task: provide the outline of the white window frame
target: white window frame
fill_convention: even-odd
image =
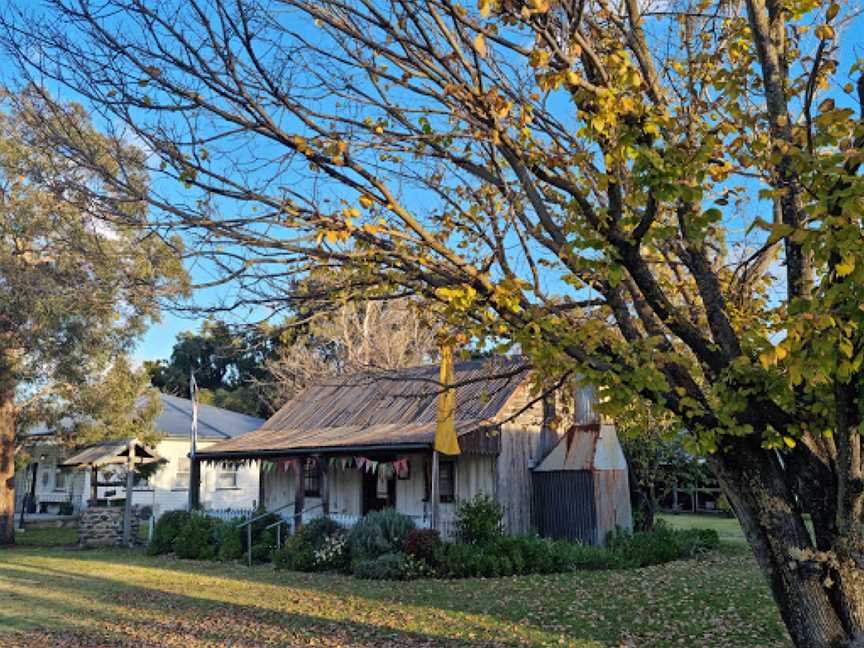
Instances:
[[[67,490],[67,482],[69,478],[69,471],[55,464],[54,471],[54,478],[53,491],[64,492]],[[58,478],[62,476],[62,480]]]
[[[239,488],[239,483],[238,478],[239,468],[236,464],[226,463],[220,463],[218,469],[216,479],[216,490],[235,490]]]
[[[177,460],[177,467],[174,478],[173,490],[188,490],[191,471],[191,460],[187,457],[179,457]]]

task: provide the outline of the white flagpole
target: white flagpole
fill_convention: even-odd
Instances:
[[[190,399],[192,404],[191,439],[191,450],[190,455],[193,460],[196,454],[197,448],[198,408],[198,390],[197,383],[194,376],[194,370],[190,369]]]
[[[190,394],[190,398],[192,405],[192,413],[190,433],[190,457],[189,478],[190,482],[188,491],[189,495],[188,507],[191,512],[195,506],[195,494],[192,490],[198,488],[196,481],[201,479],[196,473],[195,465],[197,449],[198,417],[198,390],[197,383],[194,376],[194,370],[190,368],[190,380],[189,384]]]

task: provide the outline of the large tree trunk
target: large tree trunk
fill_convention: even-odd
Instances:
[[[864,602],[864,572],[838,539],[828,551],[817,550],[806,526],[799,502],[790,486],[789,476],[775,454],[761,448],[758,440],[737,439],[728,443],[711,461],[726,495],[729,499],[769,586],[784,622],[797,648],[834,648],[858,646],[864,635],[864,629],[855,619]]]
[[[10,386],[0,384],[0,545],[14,543],[14,515],[15,493],[14,487],[15,467],[15,416],[14,389]]]

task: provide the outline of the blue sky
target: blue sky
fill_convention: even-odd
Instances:
[[[140,341],[133,353],[134,359],[139,362],[150,359],[165,358],[169,356],[178,333],[199,328],[203,317],[166,310],[163,314],[162,321],[154,325]],[[840,79],[844,78],[852,61],[861,54],[857,39],[850,38],[857,30],[853,28],[845,32],[840,39]],[[216,304],[224,293],[224,289],[210,289],[194,295],[194,301],[203,306],[210,306]],[[211,279],[204,267],[190,269],[193,282],[203,282]],[[253,320],[255,313],[245,312],[231,312],[229,321],[240,322]],[[68,96],[68,91],[57,88],[52,90],[58,96]],[[174,194],[179,202],[189,198],[178,191]],[[748,211],[761,210],[755,203]],[[0,70],[0,82],[4,81],[4,74]],[[859,27],[862,21],[858,19],[854,27]],[[846,103],[850,100],[846,98],[841,102]],[[0,69],[3,62],[0,57]],[[729,226],[735,226],[730,221]]]

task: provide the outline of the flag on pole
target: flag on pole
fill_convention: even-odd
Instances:
[[[445,343],[441,348],[440,382],[441,390],[438,399],[438,408],[436,430],[434,444],[435,451],[449,455],[457,455],[461,453],[455,429],[456,401],[456,391],[454,386],[453,348],[451,343]]]

